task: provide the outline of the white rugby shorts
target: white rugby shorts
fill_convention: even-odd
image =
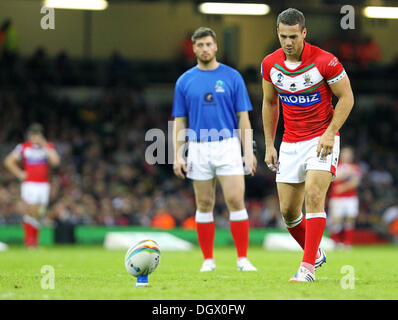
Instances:
[[[243,162],[241,152],[241,144],[239,138],[235,137],[222,140],[221,141],[203,142],[190,141],[188,145],[187,168],[187,177],[193,180],[210,180],[216,176],[231,175],[244,175]]]
[[[47,206],[49,202],[50,194],[50,184],[46,182],[22,182],[21,187],[21,196],[23,200],[27,203],[31,205],[40,205]]]
[[[359,210],[359,201],[357,196],[354,196],[350,197],[338,197],[330,198],[329,203],[329,212],[330,217],[342,218],[346,217],[350,218],[354,218],[357,217]]]
[[[338,162],[340,149],[340,137],[335,135],[335,139],[332,153],[325,158],[317,157],[317,148],[320,137],[312,138],[314,139],[294,143],[282,142],[280,148],[278,163],[278,170],[276,176],[276,182],[291,183],[300,183],[305,181],[307,170],[317,170],[328,171],[332,173],[334,179]]]

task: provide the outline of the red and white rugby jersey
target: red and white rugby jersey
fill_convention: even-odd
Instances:
[[[284,132],[283,141],[288,142],[295,142],[309,140],[322,135],[330,124],[334,111],[332,104],[332,92],[328,84],[332,84],[337,82],[343,78],[346,74],[342,65],[335,56],[330,53],[308,43],[304,41],[304,48],[301,57],[301,64],[295,69],[289,69],[285,63],[286,58],[282,48],[279,49],[264,58],[261,65],[261,74],[264,79],[273,83],[275,89],[278,93],[282,105],[285,131]]]
[[[47,155],[47,153],[44,148],[41,147],[28,141],[17,145],[13,152],[17,157],[18,159],[22,161],[23,167],[27,174],[26,182],[49,182],[49,165]],[[51,143],[47,143],[47,148],[55,149],[54,145]]]
[[[337,173],[336,178],[340,175],[348,175],[348,176],[345,180],[332,182],[329,195],[329,199],[330,198],[353,197],[358,196],[356,188],[353,188],[344,192],[340,193],[337,191],[337,187],[342,184],[343,184],[353,177],[357,177],[361,178],[362,176],[362,172],[361,168],[357,165],[352,163],[343,163],[338,165],[337,169]]]

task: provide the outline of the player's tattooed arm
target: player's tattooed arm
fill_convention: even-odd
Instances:
[[[262,81],[263,93],[263,100],[262,113],[264,132],[266,152],[265,157],[265,161],[268,167],[271,171],[276,172],[277,170],[277,165],[278,161],[277,152],[275,148],[274,143],[279,116],[279,103],[278,96],[274,88],[272,83],[263,79]]]
[[[354,103],[354,98],[349,79],[347,75],[339,81],[333,84],[329,84],[330,87],[334,95],[338,98],[338,102],[335,108],[334,114],[331,122],[324,134],[320,138],[317,149],[317,156],[325,157],[332,153],[334,142],[334,138],[339,129],[342,127],[349,115],[353,107]]]

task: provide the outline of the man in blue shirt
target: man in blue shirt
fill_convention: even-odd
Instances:
[[[215,229],[213,210],[215,202],[216,180],[220,183],[229,212],[230,226],[231,231],[237,251],[238,258],[237,262],[238,270],[245,271],[257,271],[247,258],[247,254],[249,235],[249,225],[248,216],[244,202],[244,173],[255,175],[257,161],[253,153],[252,140],[252,131],[248,113],[252,108],[246,87],[242,77],[237,70],[216,61],[217,50],[216,35],[212,29],[202,27],[195,31],[192,37],[193,49],[197,59],[197,65],[184,73],[176,82],[173,108],[174,126],[174,163],[173,168],[176,176],[183,179],[187,177],[193,180],[193,184],[197,209],[195,216],[197,229],[198,241],[204,256],[204,260],[201,271],[213,271],[216,267],[213,252]],[[188,140],[188,154],[186,162],[183,156],[186,136]]]

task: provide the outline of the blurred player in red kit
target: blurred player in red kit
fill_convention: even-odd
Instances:
[[[357,191],[357,187],[359,186],[362,174],[360,167],[354,163],[354,154],[352,148],[346,147],[341,150],[340,157],[340,162],[337,168],[337,172],[335,180],[331,185],[331,188],[329,196],[329,216],[331,220],[331,236],[333,240],[348,247],[352,245],[353,239],[353,235],[355,224],[355,220],[359,211],[359,201]]]
[[[50,192],[49,173],[50,166],[58,166],[60,162],[60,158],[53,144],[46,141],[42,125],[35,123],[27,129],[27,141],[22,143],[18,144],[14,150],[8,154],[4,161],[4,166],[21,181],[21,195],[24,205],[24,209],[23,224],[26,247],[37,247],[40,224],[39,220],[42,214],[44,214],[49,201]],[[21,162],[22,168],[19,166]]]
[[[303,258],[297,273],[289,280],[293,282],[315,282],[315,270],[327,261],[324,251],[319,247],[326,225],[325,199],[330,183],[335,175],[339,154],[340,136],[339,131],[352,109],[354,101],[349,79],[342,65],[334,55],[305,41],[307,33],[304,15],[298,10],[290,8],[277,15],[277,32],[281,48],[270,54],[263,59],[261,66],[263,93],[263,121],[266,151],[265,161],[269,169],[275,173],[281,213],[290,234],[304,250]],[[279,114],[279,100],[282,105],[285,130],[279,152],[279,156],[274,144]],[[334,109],[332,104],[333,94],[339,99]],[[306,210],[305,217],[302,211],[304,201]]]

